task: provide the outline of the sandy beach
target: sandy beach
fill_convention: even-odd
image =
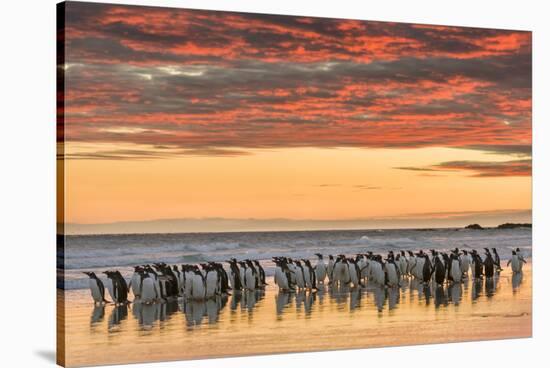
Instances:
[[[65,325],[66,339],[65,362],[67,366],[77,366],[207,358],[230,356],[393,346],[403,345],[530,337],[532,333],[532,290],[531,267],[529,262],[521,275],[512,275],[510,268],[505,268],[498,279],[474,283],[470,280],[462,285],[442,288],[424,288],[415,281],[406,281],[400,289],[383,289],[370,286],[362,290],[339,290],[326,287],[315,293],[284,294],[278,292],[271,278],[265,291],[250,293],[236,293],[226,298],[204,302],[173,302],[149,306],[136,304],[129,307],[94,307],[87,289],[67,291],[64,298],[58,295],[65,308]]]

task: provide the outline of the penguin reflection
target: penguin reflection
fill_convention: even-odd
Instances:
[[[448,287],[448,290],[449,298],[454,305],[459,305],[461,300],[462,294],[462,284],[460,283],[453,283],[452,285]]]
[[[387,289],[389,308],[391,310],[395,309],[398,304],[399,304],[400,298],[400,289],[398,288],[390,288],[388,289]]]
[[[115,306],[111,312],[109,319],[109,330],[110,330],[118,326],[122,321],[127,319],[128,315],[128,305],[126,304],[120,304],[122,305]]]
[[[362,290],[359,288],[354,288],[354,289],[350,291],[350,310],[354,310],[361,307]]]
[[[481,293],[483,285],[481,279],[474,278],[472,281],[472,290],[471,288],[472,301],[475,302],[479,297]]]
[[[103,305],[95,305],[92,311],[90,322],[91,326],[93,326],[103,321],[105,313],[105,306]]]
[[[381,312],[383,311],[385,302],[386,300],[386,292],[384,287],[382,286],[378,286],[380,287],[375,287],[373,290],[374,297],[374,301],[378,311]]]
[[[434,299],[435,307],[439,309],[439,306],[447,306],[448,302],[447,294],[446,294],[443,286],[441,285],[436,285],[435,288]]]
[[[245,308],[249,311],[247,312],[252,312],[257,303],[263,299],[265,295],[265,291],[263,290],[244,290],[243,293],[242,297],[241,308]]]
[[[279,291],[276,295],[275,297],[276,307],[276,312],[278,316],[282,315],[285,309],[290,305],[291,301],[291,294],[288,292],[283,291]]]
[[[522,282],[523,278],[523,272],[518,272],[520,273],[514,273],[512,276],[512,289],[514,293],[517,292]]]

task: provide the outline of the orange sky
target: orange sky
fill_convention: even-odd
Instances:
[[[65,222],[83,224],[193,218],[337,220],[375,218],[445,212],[478,212],[531,209],[531,34],[527,32],[200,11],[71,3],[67,4],[64,114],[65,118]]]

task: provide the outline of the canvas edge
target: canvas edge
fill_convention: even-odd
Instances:
[[[62,366],[66,365],[65,317],[64,282],[64,257],[65,219],[65,180],[64,157],[64,106],[65,84],[64,66],[65,62],[65,16],[66,2],[61,2],[56,4],[56,260],[57,258],[56,282],[56,363]]]

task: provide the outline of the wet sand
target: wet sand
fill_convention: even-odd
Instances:
[[[406,281],[400,289],[386,289],[369,286],[362,290],[323,288],[317,293],[304,292],[295,294],[279,293],[271,279],[266,290],[249,293],[236,293],[226,298],[202,302],[173,302],[149,306],[137,304],[126,307],[94,307],[88,290],[67,291],[64,298],[66,343],[65,350],[65,365],[71,366],[131,363],[277,353],[377,347],[479,340],[530,337],[532,333],[532,291],[531,264],[526,264],[522,274],[513,275],[508,267],[493,281],[471,282],[444,288],[425,288],[414,281]]]

